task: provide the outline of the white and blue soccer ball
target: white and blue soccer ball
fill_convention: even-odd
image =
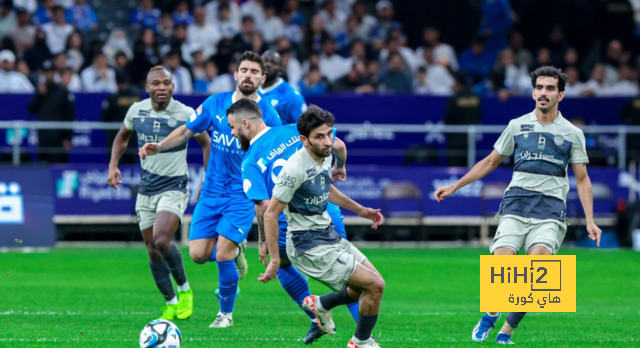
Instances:
[[[159,319],[152,321],[144,327],[140,335],[139,342],[141,348],[149,348],[153,347],[162,348],[181,348],[182,334],[176,325],[170,321]]]

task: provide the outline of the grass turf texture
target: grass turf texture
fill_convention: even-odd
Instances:
[[[55,249],[42,254],[11,252],[0,255],[0,324],[0,347],[6,347],[135,347],[144,324],[162,315],[159,309],[164,303],[151,277],[145,250],[140,247],[125,248],[83,249]],[[488,252],[478,249],[438,249],[432,250],[362,249],[386,279],[387,286],[378,323],[374,333],[382,347],[478,347],[470,338],[472,329],[481,316],[479,309],[479,256]],[[530,313],[511,338],[524,347],[588,347],[604,344],[611,347],[640,346],[640,310],[640,256],[632,251],[614,251],[563,249],[562,254],[577,254],[577,313]],[[195,294],[195,310],[192,319],[175,322],[183,332],[183,347],[304,347],[302,340],[310,323],[275,280],[266,285],[255,280],[264,267],[258,263],[257,249],[248,249],[249,275],[239,283],[243,294],[238,298],[234,315],[234,327],[230,329],[208,329],[219,308],[213,292],[217,287],[217,268],[214,264],[198,265],[188,260],[186,249],[182,249],[189,282]],[[345,307],[333,310],[338,333],[334,336],[324,336],[312,347],[345,347],[356,326]],[[328,289],[312,281],[312,294],[324,294]],[[484,345],[492,345],[498,330],[493,330]],[[504,323],[504,315],[497,327]]]

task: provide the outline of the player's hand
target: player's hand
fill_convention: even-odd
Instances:
[[[452,184],[451,186],[441,187],[439,187],[436,191],[434,195],[437,202],[442,202],[445,198],[450,196],[456,192],[456,190]]]
[[[335,165],[332,169],[332,181],[345,181],[346,179],[347,174],[346,171],[346,167],[339,168],[336,166]]]
[[[258,280],[264,283],[266,283],[273,279],[276,279],[276,274],[280,264],[279,260],[272,259],[270,263],[269,263],[265,272],[265,273],[260,274],[260,276]]]
[[[380,209],[365,208],[361,208],[363,209],[358,213],[359,216],[373,221],[373,225],[370,227],[377,230],[377,227],[383,223],[384,219],[383,215],[380,213]]]
[[[597,246],[599,247],[600,246],[601,236],[602,232],[600,228],[596,226],[594,222],[590,222],[592,223],[588,223],[587,228],[588,233],[591,240],[597,241]]]
[[[117,185],[122,183],[121,178],[121,173],[117,167],[111,167],[109,168],[108,177],[108,184],[116,190],[118,190],[118,186]]]
[[[158,143],[147,143],[141,147],[139,151],[139,156],[144,160],[148,156],[152,156],[158,154],[160,151],[160,144]]]
[[[267,258],[268,252],[267,242],[260,241],[259,244],[259,262],[263,264],[266,268],[267,267],[269,262]]]

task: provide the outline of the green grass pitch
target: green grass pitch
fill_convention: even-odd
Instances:
[[[127,248],[68,249],[60,248],[44,253],[9,252],[0,255],[0,347],[135,347],[141,330],[146,323],[160,315],[159,307],[164,304],[150,274],[145,250],[139,246]],[[386,279],[387,287],[378,323],[374,333],[382,347],[474,347],[492,345],[498,330],[493,330],[487,342],[478,345],[471,342],[471,330],[480,317],[479,306],[479,255],[488,254],[485,249],[362,249]],[[530,313],[511,338],[523,347],[589,347],[603,345],[614,347],[640,347],[640,254],[630,251],[563,249],[562,254],[577,254],[577,313]],[[176,322],[183,334],[183,347],[303,347],[302,339],[309,325],[305,316],[292,302],[276,280],[265,285],[255,280],[264,267],[258,263],[257,249],[248,249],[249,275],[239,283],[243,294],[237,299],[233,328],[224,330],[208,329],[219,307],[213,293],[217,287],[217,269],[215,264],[197,265],[188,259],[186,249],[182,249],[190,284],[195,294],[195,313],[190,320]],[[346,308],[337,308],[333,311],[337,329],[336,336],[325,336],[312,347],[346,347],[355,326]],[[312,294],[322,294],[328,291],[321,284],[311,282]]]

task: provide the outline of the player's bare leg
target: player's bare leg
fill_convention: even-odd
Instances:
[[[215,261],[215,255],[213,253],[217,242],[217,238],[208,238],[204,239],[200,239],[189,241],[189,251],[191,259],[196,263],[203,264],[209,261]]]
[[[384,280],[369,261],[365,261],[364,264],[357,264],[355,271],[347,283],[348,284],[347,293],[350,298],[354,300],[359,300],[359,313],[355,333],[349,343],[349,347],[360,348],[378,347],[378,345],[371,336],[374,328],[377,321],[381,302],[386,285]]]

